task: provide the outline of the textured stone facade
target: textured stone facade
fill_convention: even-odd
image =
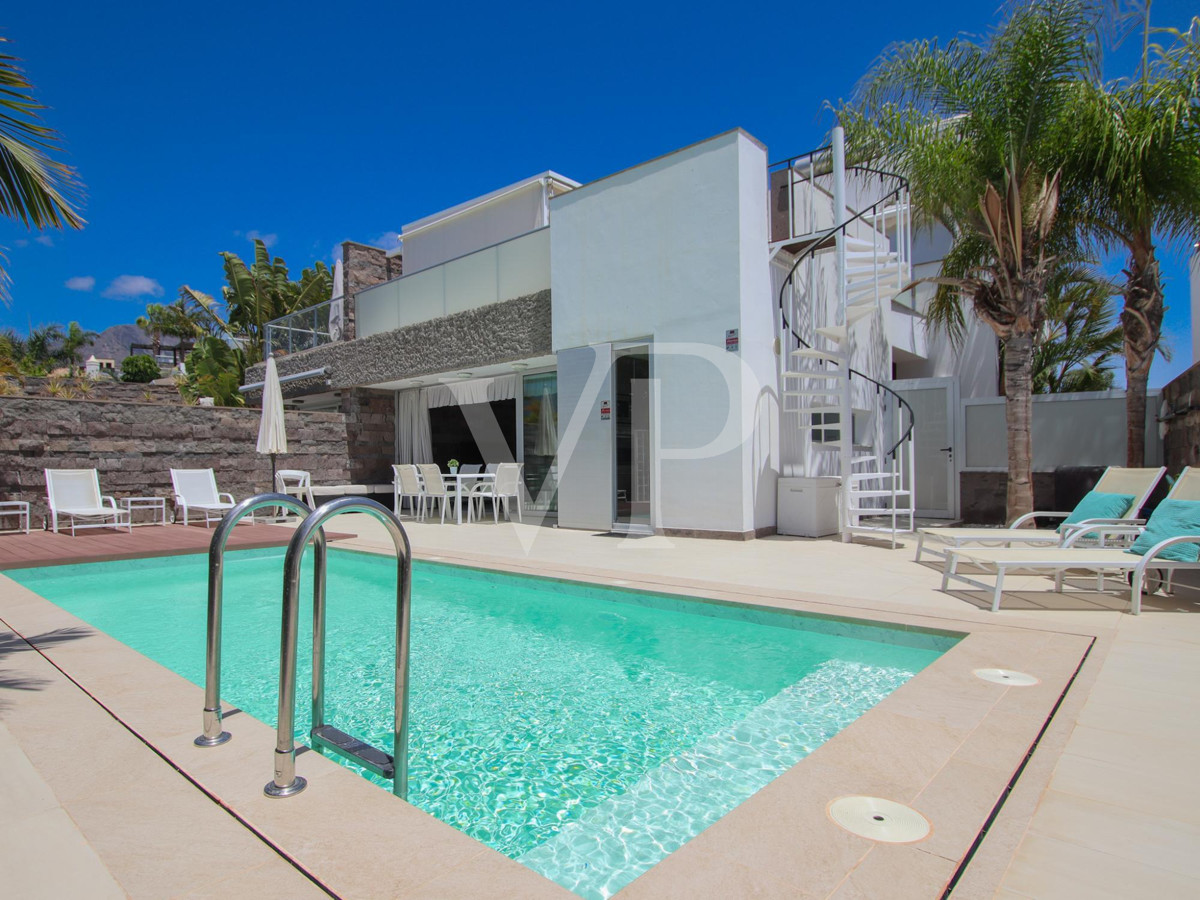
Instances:
[[[1200,465],[1200,364],[1196,364],[1176,378],[1162,389],[1162,398],[1168,411],[1165,416],[1164,463],[1171,474],[1176,474],[1187,466]],[[1157,416],[1158,410],[1151,409],[1148,414]]]
[[[387,484],[393,480],[392,466],[396,458],[395,396],[393,392],[356,388],[343,392],[340,407],[346,423],[346,450],[348,459],[350,484]]]
[[[341,243],[343,271],[343,325],[345,340],[351,340],[356,336],[355,323],[355,305],[354,298],[358,291],[401,276],[404,272],[401,255],[389,257],[383,249],[350,241]]]
[[[319,379],[284,384],[285,396],[292,397],[323,390],[368,385],[548,355],[552,352],[550,291],[543,292],[423,322],[355,341],[342,341],[276,359],[280,376],[328,367],[328,385]],[[259,365],[247,370],[246,383],[262,382],[266,367]]]
[[[261,456],[255,450],[260,415],[257,410],[13,397],[0,397],[0,499],[28,500],[35,524],[46,514],[44,468],[97,468],[103,494],[117,496],[171,496],[170,468],[214,468],[220,490],[230,492],[239,500],[269,488],[271,466],[269,457]],[[350,482],[346,417],[340,413],[288,412],[286,418],[291,452],[278,458],[279,467],[310,470],[314,484],[342,484]]]

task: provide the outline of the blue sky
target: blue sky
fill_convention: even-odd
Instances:
[[[0,220],[0,245],[7,247],[14,303],[0,312],[0,327],[76,320],[94,330],[135,319],[147,302],[173,300],[181,283],[215,294],[222,284],[219,251],[251,252],[250,236],[261,235],[297,272],[317,257],[328,261],[341,239],[386,243],[403,224],[548,168],[586,182],[739,125],[766,143],[774,160],[817,147],[833,121],[822,103],[845,96],[890,41],[983,32],[996,20],[996,1],[907,5],[899,17],[896,3],[822,4],[819,12],[758,2],[710,7],[693,3],[586,4],[226,3],[61,2],[7,5],[0,13],[0,30],[24,64],[87,187],[85,231],[32,235]],[[1151,384],[1161,384],[1191,362],[1185,248],[1162,247],[1173,363],[1156,362]],[[1159,23],[1183,25],[1194,3],[1162,0],[1153,6]]]

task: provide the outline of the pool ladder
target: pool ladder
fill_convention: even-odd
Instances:
[[[280,669],[276,748],[274,752],[274,778],[263,788],[267,797],[290,797],[304,790],[307,780],[295,774],[294,730],[297,644],[301,561],[308,543],[314,544],[313,589],[313,663],[311,743],[315,749],[336,753],[393,782],[393,794],[407,798],[407,729],[411,580],[411,547],[402,525],[391,511],[374,501],[349,497],[333,499],[314,511],[293,496],[268,492],[244,500],[227,513],[215,531],[210,545],[205,700],[202,735],[193,742],[200,747],[220,746],[232,738],[222,727],[220,700],[221,629],[225,545],[232,530],[243,517],[264,507],[284,507],[305,516],[289,543],[284,560]],[[324,711],[325,661],[325,628],[327,557],[323,524],[335,516],[347,512],[363,512],[382,522],[392,539],[397,557],[397,599],[394,698],[394,755],[390,755],[326,723]]]

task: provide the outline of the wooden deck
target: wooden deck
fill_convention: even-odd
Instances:
[[[0,570],[64,564],[69,564],[207,552],[215,530],[194,525],[186,526],[173,524],[137,526],[131,532],[108,529],[87,529],[72,537],[69,532],[34,531],[29,534],[17,533],[0,534]],[[226,546],[228,550],[254,549],[286,545],[294,533],[292,528],[258,524],[239,524],[230,536]],[[348,534],[327,532],[329,540],[352,537]]]

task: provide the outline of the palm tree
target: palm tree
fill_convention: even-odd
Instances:
[[[171,316],[166,307],[161,304],[147,304],[145,315],[138,317],[135,321],[136,326],[149,336],[152,346],[153,354],[156,361],[159,355],[163,336],[167,333],[171,326]]]
[[[1059,268],[1047,286],[1047,300],[1042,331],[1036,343],[1033,366],[1033,393],[1057,393],[1107,390],[1113,388],[1114,374],[1111,363],[1122,350],[1122,328],[1115,323],[1111,300],[1118,290],[1112,283],[1070,265]]]
[[[1045,317],[1046,287],[1062,255],[1074,248],[1069,216],[1059,217],[1061,124],[1067,110],[1068,86],[1094,74],[1099,61],[1093,37],[1097,21],[1096,8],[1081,0],[1037,0],[1013,9],[1004,23],[981,43],[956,38],[941,46],[934,40],[902,44],[890,48],[860,84],[853,101],[837,109],[853,156],[880,161],[909,178],[918,223],[944,225],[953,239],[926,314],[931,324],[959,340],[965,328],[964,298],[1003,343],[1008,445],[1008,517],[1033,510],[1031,421],[1034,348]]]
[[[92,345],[98,336],[96,332],[82,329],[78,322],[73,321],[69,323],[67,331],[63,336],[57,352],[58,357],[68,365],[72,378],[76,373],[76,367],[79,362],[79,351],[85,346]]]
[[[1075,103],[1071,166],[1078,170],[1077,187],[1084,226],[1102,250],[1121,248],[1127,253],[1121,322],[1124,332],[1126,386],[1127,466],[1144,464],[1146,395],[1151,365],[1160,343],[1164,308],[1164,294],[1155,241],[1195,238],[1200,232],[1200,19],[1194,20],[1188,33],[1164,28],[1175,39],[1167,49],[1150,43],[1149,2],[1141,9],[1143,45],[1139,76],[1130,82],[1081,83]]]
[[[221,318],[216,301],[210,296],[185,285],[180,288],[181,297],[200,306],[222,332],[244,345],[247,366],[262,361],[267,323],[297,310],[329,301],[332,291],[332,273],[323,262],[317,261],[312,269],[303,269],[299,282],[291,280],[288,269],[281,257],[270,258],[262,241],[255,239],[255,262],[248,267],[235,253],[222,252],[227,283],[222,292],[226,317]]]
[[[57,359],[56,351],[64,338],[64,332],[59,324],[51,324],[32,328],[25,340],[25,354],[21,361],[22,368],[27,374],[40,375],[47,374]]]
[[[17,57],[0,52],[0,214],[20,222],[28,229],[63,228],[82,228],[85,223],[73,207],[79,198],[81,185],[73,168],[52,158],[50,154],[60,150],[60,137],[55,131],[42,123],[39,111],[45,108],[34,99],[32,86],[19,66]],[[0,265],[0,299],[8,301],[8,277]],[[7,39],[0,36],[0,43],[8,43]],[[0,264],[5,258],[0,253]]]

